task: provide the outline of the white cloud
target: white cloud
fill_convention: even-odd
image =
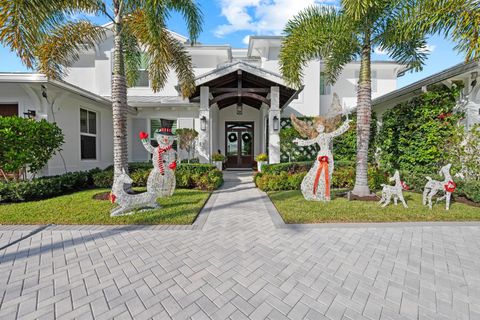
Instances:
[[[331,3],[336,1],[316,0],[223,0],[219,0],[221,8],[221,14],[227,19],[228,23],[218,26],[215,31],[216,37],[222,37],[228,34],[238,31],[250,31],[256,34],[269,35],[277,35],[281,33],[286,23],[290,19],[300,11],[313,4],[326,3]]]
[[[381,48],[382,47],[377,47],[375,48],[374,49],[374,53],[378,55],[387,55],[388,53],[388,51]]]
[[[250,40],[250,35],[248,35],[244,37],[242,41],[244,43],[242,44],[248,45]]]
[[[426,53],[430,53],[434,51],[436,47],[435,45],[430,45],[428,44],[424,46],[420,51]]]

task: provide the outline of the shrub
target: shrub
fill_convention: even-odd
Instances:
[[[298,173],[290,174],[286,172],[282,172],[279,174],[268,174],[264,173],[256,175],[255,182],[258,188],[266,192],[270,191],[291,190],[296,190],[300,189],[301,183],[306,173]]]
[[[379,158],[381,166],[389,170],[396,168],[413,173],[418,172],[436,172],[441,165],[447,163],[448,153],[445,149],[447,140],[453,135],[457,124],[462,115],[453,113],[461,87],[454,86],[450,89],[443,86],[436,86],[419,97],[415,97],[385,112],[382,121],[382,126],[377,137],[376,144],[380,151]]]
[[[218,188],[223,182],[223,176],[221,172],[217,170],[214,165],[206,164],[178,164],[175,175],[176,177],[176,186],[180,188],[196,188],[204,190],[213,190]],[[145,187],[152,167],[150,163],[134,163],[129,164],[130,172],[130,176],[133,181],[133,186],[138,187]],[[113,171],[110,167],[105,170],[94,175],[94,183],[96,187],[103,188],[111,188],[113,181]]]
[[[480,181],[476,180],[468,180],[470,181],[461,182],[456,185],[458,185],[457,194],[461,196],[463,196],[472,201],[478,203],[480,203]]]
[[[0,183],[0,202],[18,202],[44,199],[65,194],[70,192],[82,190],[91,187],[93,182],[92,175],[97,174],[98,168],[90,171],[69,173],[63,175],[39,178],[28,181]]]
[[[189,160],[188,159],[184,159],[179,162],[181,163],[197,164],[201,163],[200,162],[199,158],[193,158]]]
[[[259,173],[254,176],[254,180],[257,187],[264,191],[291,190],[300,189],[301,182],[306,173],[312,166],[313,162],[295,162],[293,163],[287,163],[266,165],[263,173]],[[345,188],[349,189],[353,188],[355,180],[355,168],[354,163],[347,161],[339,161],[335,164],[335,168],[332,179],[331,184],[333,188]],[[389,174],[374,166],[369,167],[369,185],[372,190],[380,189],[382,183],[386,183]]]
[[[303,172],[307,172],[312,167],[313,163],[312,161],[308,161],[306,162],[293,162],[274,164],[266,164],[262,167],[262,171],[266,174],[280,174],[281,172],[296,173]]]
[[[113,184],[113,170],[106,170],[97,173],[93,175],[93,183],[95,187],[102,188],[111,188]]]
[[[57,152],[61,150],[61,146],[64,142],[64,137],[60,128],[55,124],[44,120],[38,121],[17,117],[0,117],[0,139],[2,148],[0,150],[0,167],[7,172],[18,172],[23,169],[28,169],[28,171],[34,174],[44,167],[47,163]]]
[[[257,162],[261,162],[268,161],[268,155],[265,153],[262,153],[258,154],[255,158],[255,159]]]
[[[222,161],[222,163],[225,159],[225,156],[223,154],[217,153],[213,153],[212,156],[212,160],[215,161]]]
[[[188,153],[187,163],[190,163],[191,151],[195,149],[195,143],[197,136],[198,138],[198,133],[195,129],[187,128],[176,129],[176,134],[178,137],[179,145],[180,149],[184,150]]]

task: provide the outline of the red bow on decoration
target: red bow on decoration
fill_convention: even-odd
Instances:
[[[177,166],[177,165],[176,161],[173,161],[173,162],[169,164],[169,168],[173,170],[175,170]]]
[[[453,193],[456,189],[456,183],[453,181],[449,181],[448,183],[444,185],[445,190],[450,193]]]
[[[325,195],[327,198],[330,197],[330,192],[329,175],[329,171],[328,166],[329,168],[329,162],[328,164],[329,159],[328,156],[319,156],[318,158],[319,162],[319,166],[317,172],[314,184],[313,193],[315,194],[317,193],[317,189],[320,177],[322,171],[324,171],[325,185],[326,186]]]
[[[139,136],[141,140],[143,140],[147,139],[149,135],[148,134],[148,133],[142,131],[142,132],[139,133]]]
[[[404,190],[408,190],[411,188],[403,181],[401,181],[401,185]]]
[[[112,193],[109,194],[109,200],[112,202],[110,203],[115,203],[116,199],[116,196]]]

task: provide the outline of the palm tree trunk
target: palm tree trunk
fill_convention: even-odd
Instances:
[[[115,17],[114,32],[114,59],[111,97],[112,101],[113,125],[113,150],[114,172],[115,178],[123,170],[128,171],[127,135],[127,89],[125,73],[125,69],[123,55],[122,36],[121,32],[122,26],[122,0],[113,0]]]
[[[361,54],[361,61],[359,79],[357,98],[357,145],[356,168],[356,176],[354,188],[352,193],[357,196],[364,197],[370,195],[370,190],[368,184],[368,157],[370,133],[371,117],[371,51],[370,32],[366,32],[365,35],[364,43]]]

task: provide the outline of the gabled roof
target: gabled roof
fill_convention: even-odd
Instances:
[[[236,104],[244,104],[259,109],[264,105],[270,106],[270,95],[271,87],[279,87],[280,91],[280,107],[287,105],[294,99],[303,88],[299,90],[294,89],[287,85],[283,77],[278,74],[250,64],[243,61],[226,64],[212,71],[197,77],[195,83],[197,87],[196,92],[191,96],[190,101],[198,101],[200,94],[200,87],[205,86],[209,86],[211,95],[210,100],[210,106],[215,104],[221,109]]]
[[[238,62],[230,63],[226,64],[216,69],[199,76],[195,80],[195,84],[198,86],[204,85],[206,83],[215,79],[236,71],[241,70],[252,74],[283,86],[288,87],[282,76],[278,74],[242,61],[236,61]]]

